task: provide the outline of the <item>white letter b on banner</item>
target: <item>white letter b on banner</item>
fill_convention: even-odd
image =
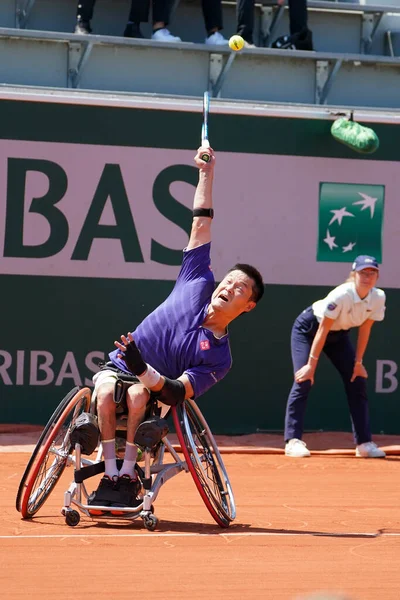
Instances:
[[[395,392],[398,386],[398,380],[395,376],[398,369],[397,365],[394,361],[388,360],[377,360],[376,367],[376,393],[391,393]],[[384,380],[388,380],[389,384],[384,386]]]

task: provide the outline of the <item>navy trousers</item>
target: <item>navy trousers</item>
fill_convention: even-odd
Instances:
[[[369,412],[365,378],[357,377],[351,384],[350,380],[353,372],[355,359],[355,352],[349,336],[349,331],[329,331],[323,350],[341,375],[344,385],[349,407],[355,443],[360,444],[371,441]],[[300,314],[295,321],[291,332],[291,349],[294,372],[307,364],[312,343],[317,331],[319,323],[315,316],[311,306]],[[288,397],[285,420],[285,441],[294,438],[302,439],[304,427],[304,419],[307,401],[312,383],[308,380],[301,383],[294,382]]]

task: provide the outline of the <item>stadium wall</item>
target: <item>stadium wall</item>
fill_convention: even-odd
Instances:
[[[127,107],[70,103],[66,100],[30,101],[28,95],[24,101],[0,99],[0,244],[1,250],[0,423],[44,424],[65,393],[75,385],[90,385],[97,362],[113,349],[113,340],[130,330],[166,297],[174,283],[190,227],[192,200],[198,174],[192,163],[201,125],[200,101],[175,108],[173,103],[151,101]],[[250,262],[260,268],[266,283],[266,296],[254,312],[239,319],[230,327],[233,367],[229,375],[199,401],[214,433],[238,434],[282,429],[286,400],[292,379],[289,339],[292,322],[299,312],[347,278],[354,256],[363,252],[376,254],[382,262],[380,285],[387,292],[387,317],[374,327],[366,358],[373,432],[397,433],[400,414],[398,403],[399,326],[396,314],[400,299],[398,256],[400,212],[398,207],[400,136],[395,120],[372,124],[382,143],[374,156],[356,154],[330,137],[331,117],[304,113],[294,107],[290,118],[270,108],[245,105],[235,115],[216,101],[210,120],[210,137],[217,154],[214,199],[216,214],[213,224],[212,265],[217,281],[234,262]],[[351,430],[343,388],[331,365],[322,359],[310,399],[306,420],[306,430]],[[348,215],[336,216],[344,206]]]

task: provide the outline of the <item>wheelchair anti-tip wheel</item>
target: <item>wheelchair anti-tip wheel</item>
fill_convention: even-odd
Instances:
[[[144,525],[146,529],[150,531],[154,531],[155,530],[157,526],[159,521],[157,517],[153,514],[148,514],[150,515],[145,516],[143,520]]]
[[[236,515],[235,503],[231,485],[223,461],[212,433],[203,415],[195,402],[190,399],[177,407],[172,408],[173,419],[178,439],[190,472],[203,501],[214,520],[222,527],[228,527]]]
[[[68,526],[73,527],[77,526],[79,524],[80,520],[80,515],[78,511],[74,510],[70,510],[65,513],[65,521]]]
[[[66,467],[69,456],[73,450],[70,440],[70,431],[78,416],[83,412],[87,412],[90,404],[91,392],[90,388],[82,388],[74,387],[65,397],[54,412],[43,431],[28,463],[20,483],[16,500],[16,507],[25,519],[33,516],[40,508],[48,498]]]

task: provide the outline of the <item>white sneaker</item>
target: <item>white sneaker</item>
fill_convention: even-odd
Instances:
[[[361,444],[356,447],[356,457],[371,458],[385,458],[386,456],[385,452],[381,449],[377,447],[377,446],[373,441]]]
[[[210,45],[228,45],[228,40],[225,38],[223,36],[219,31],[213,33],[213,34],[206,38],[205,43],[205,44]]]
[[[293,457],[310,457],[310,452],[307,447],[304,441],[294,438],[288,441],[285,446],[285,455]]]
[[[173,36],[168,29],[164,28],[160,29],[159,29],[152,34],[152,39],[156,41],[167,42],[181,42],[181,38],[176,36]]]

